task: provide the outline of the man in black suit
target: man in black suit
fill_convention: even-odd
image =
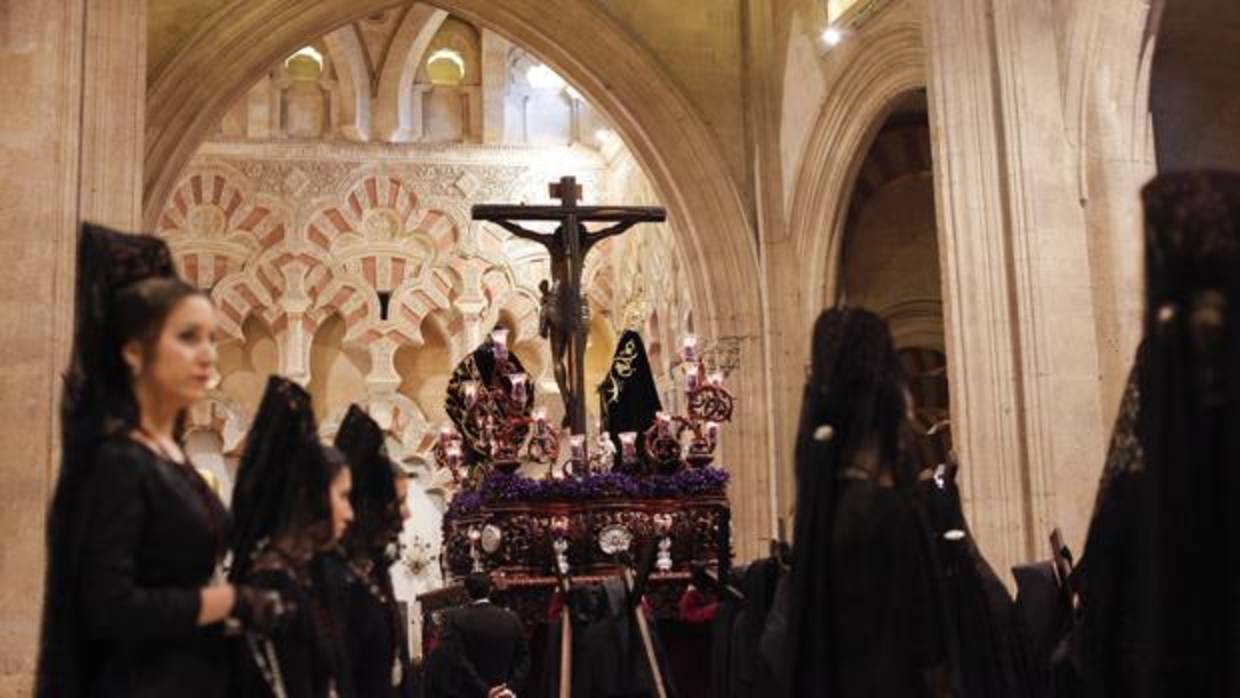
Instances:
[[[492,588],[490,576],[476,572],[465,579],[465,587],[472,601],[470,605],[445,612],[440,651],[444,652],[444,658],[454,669],[455,695],[461,698],[497,698],[514,697],[523,690],[530,666],[529,648],[523,625],[518,616],[508,609],[492,604],[489,598]]]

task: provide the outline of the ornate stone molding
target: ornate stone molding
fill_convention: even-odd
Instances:
[[[925,86],[925,56],[921,28],[909,22],[879,28],[864,37],[864,46],[852,56],[819,115],[801,160],[790,210],[795,249],[809,267],[805,275],[815,286],[802,295],[804,317],[810,322],[821,307],[834,301],[840,253],[849,196],[869,144],[896,101],[905,94]]]

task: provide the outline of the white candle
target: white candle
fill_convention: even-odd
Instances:
[[[508,348],[507,343],[509,334],[509,330],[505,328],[497,328],[491,332],[491,337],[493,344],[493,352],[494,356],[497,361],[506,361],[508,357]]]
[[[571,460],[578,462],[584,462],[586,459],[586,444],[584,435],[577,434],[570,437],[570,450]]]
[[[619,434],[621,445],[622,460],[628,464],[636,460],[636,448],[637,432],[624,432]]]
[[[685,362],[686,388],[688,392],[694,392],[699,389],[700,377],[700,364],[696,362]]]
[[[684,337],[682,342],[681,355],[682,359],[686,362],[697,362],[697,350],[698,338],[691,334]]]
[[[657,413],[656,418],[657,430],[660,435],[666,435],[670,434],[671,417],[664,412],[661,411]]]
[[[512,400],[522,407],[526,401],[527,394],[526,391],[528,376],[524,373],[515,373],[510,376],[512,388]]]
[[[464,394],[466,407],[473,407],[478,398],[478,384],[473,381],[469,381],[464,384]]]

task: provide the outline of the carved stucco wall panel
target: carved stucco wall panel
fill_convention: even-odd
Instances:
[[[188,277],[211,292],[219,308],[222,338],[243,347],[269,336],[276,344],[277,370],[310,386],[314,377],[310,353],[321,327],[335,316],[343,323],[342,349],[360,351],[370,359],[357,396],[380,409],[389,404],[411,424],[429,424],[442,409],[438,404],[419,405],[400,390],[405,377],[397,369],[397,353],[411,349],[414,371],[443,370],[466,356],[498,322],[513,329],[512,343],[544,390],[552,386],[549,352],[538,334],[539,298],[537,284],[549,270],[544,251],[491,225],[469,221],[469,205],[484,201],[546,201],[547,183],[566,164],[577,173],[591,199],[657,204],[652,187],[628,156],[622,169],[578,149],[561,149],[562,157],[548,160],[546,150],[497,146],[359,146],[338,142],[241,142],[221,140],[205,143],[181,178],[160,215],[160,233],[170,240]],[[691,318],[688,285],[669,226],[647,226],[603,245],[590,255],[587,293],[596,311],[619,330],[628,314],[637,318],[656,350],[676,341],[684,323],[657,318]],[[447,340],[447,366],[418,365],[427,321]],[[245,328],[252,317],[266,329],[258,338],[245,337]],[[409,446],[411,454],[426,455],[420,427]],[[257,396],[237,396],[229,404],[256,404]],[[659,380],[667,385],[670,366],[664,361]],[[612,171],[624,172],[615,184]]]

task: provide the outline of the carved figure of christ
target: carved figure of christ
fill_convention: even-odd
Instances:
[[[588,329],[583,321],[584,302],[582,297],[581,278],[586,257],[591,248],[602,240],[623,233],[638,223],[666,221],[666,211],[658,207],[579,206],[582,191],[574,177],[568,176],[550,185],[551,198],[560,200],[559,205],[474,205],[471,211],[472,219],[495,223],[515,236],[538,243],[547,249],[551,262],[552,292],[544,294],[544,302],[553,302],[557,305],[548,312],[552,359],[565,408],[566,418],[571,434],[586,434],[584,357]],[[521,227],[521,221],[553,221],[559,224],[553,233],[542,233]],[[612,224],[592,232],[585,226],[590,223],[608,223]]]

